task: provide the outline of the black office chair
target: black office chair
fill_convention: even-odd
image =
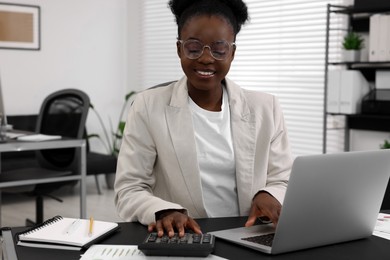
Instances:
[[[101,187],[99,180],[98,175],[103,174],[110,174],[116,172],[117,158],[116,156],[91,151],[87,131],[85,130],[84,138],[86,141],[86,154],[86,172],[87,176],[94,176],[98,194],[102,194]],[[13,152],[1,153],[1,167],[3,171],[7,171],[17,169],[22,165],[25,167],[39,167],[34,151],[22,151],[20,152]],[[8,123],[12,125],[14,129],[22,130],[31,132],[35,131],[37,122],[37,115],[15,115],[11,116],[7,116]]]
[[[56,92],[48,96],[43,102],[37,119],[36,132],[51,135],[60,135],[65,138],[69,138],[82,139],[84,133],[86,120],[90,103],[89,96],[80,90],[74,89],[65,89]],[[0,182],[10,181],[24,179],[31,179],[55,177],[70,175],[77,170],[78,164],[77,155],[80,151],[75,148],[68,148],[64,149],[56,149],[36,151],[35,154],[38,165],[37,167],[28,167],[2,171],[0,175]],[[25,193],[36,198],[36,223],[41,223],[44,221],[43,206],[43,200],[44,196],[54,197],[49,194],[65,185],[69,185],[77,183],[77,181],[49,183],[23,186],[17,189],[11,188],[4,189],[3,192],[20,193]],[[27,220],[27,225],[35,224],[31,221]],[[22,161],[19,162],[23,165]]]
[[[4,152],[0,154],[1,160],[1,171],[7,171],[16,169],[20,168],[20,165],[23,165],[23,167],[39,167],[34,151],[28,150],[29,151],[9,152]],[[12,125],[14,129],[22,130],[30,132],[34,132],[36,128],[37,115],[17,115],[19,116],[11,115],[13,116],[7,115],[7,122]]]
[[[99,194],[101,195],[102,193],[100,186],[98,175],[103,174],[109,174],[114,173],[116,172],[117,162],[117,157],[113,155],[109,154],[104,154],[96,152],[91,151],[89,141],[87,137],[87,132],[85,132],[85,137],[87,144],[87,150],[86,157],[87,165],[86,169],[87,175],[94,175],[95,179],[95,181],[98,193]]]

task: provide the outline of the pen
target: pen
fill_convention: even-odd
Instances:
[[[80,223],[80,219],[76,219],[78,220],[73,221],[69,227],[67,229],[65,233],[68,235],[69,235],[75,231],[78,227],[81,222]]]
[[[88,236],[92,236],[93,232],[93,227],[94,221],[93,217],[90,217],[89,224],[89,229]]]

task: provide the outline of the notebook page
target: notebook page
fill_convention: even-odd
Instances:
[[[49,243],[55,243],[59,244],[72,245],[81,247],[98,238],[119,225],[117,223],[111,222],[99,221],[95,220],[93,224],[93,231],[91,237],[89,234],[90,221],[86,219],[66,218],[62,218],[55,221],[53,221],[42,227],[35,229],[28,233],[19,235],[19,241],[29,241]],[[79,223],[75,226],[74,224],[76,220]]]

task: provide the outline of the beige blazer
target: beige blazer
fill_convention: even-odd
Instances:
[[[116,196],[115,200],[119,215],[126,221],[138,221],[146,225],[155,222],[155,212],[166,209],[186,209],[189,215],[195,218],[207,217],[202,197],[202,193],[191,113],[188,104],[187,78],[182,79],[168,86],[147,90],[138,94],[129,112],[125,129],[124,137],[118,159],[115,187]],[[261,190],[267,191],[282,203],[287,185],[292,163],[286,130],[282,112],[276,98],[272,95],[254,91],[244,90],[227,78],[226,83],[231,114],[231,126],[236,162],[236,176],[239,207],[241,216],[248,215],[252,200],[255,194]]]

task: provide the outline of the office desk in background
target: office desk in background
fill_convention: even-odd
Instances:
[[[216,241],[214,254],[229,259],[249,260],[252,259],[273,259],[292,260],[296,259],[303,260],[322,260],[353,259],[386,260],[390,259],[390,241],[374,236],[368,237],[370,238],[327,246],[272,256],[222,240],[217,238]],[[10,234],[4,238],[3,246],[7,248],[7,253],[12,254],[11,250],[15,250],[14,257],[16,254],[19,260],[49,260],[53,259],[60,260],[80,260],[80,252],[76,251],[56,250],[14,246],[13,236],[18,232],[25,231],[25,227],[21,228],[12,228],[12,235]],[[100,243],[102,244],[133,245],[137,245],[141,243],[147,234],[147,227],[138,223],[119,223],[120,230]],[[228,218],[222,218],[200,219],[197,220],[201,227],[203,232],[209,232],[223,229],[239,227],[243,226],[247,217],[230,217]]]
[[[81,139],[60,139],[57,140],[37,142],[21,141],[11,140],[0,144],[0,153],[5,152],[13,152],[33,150],[55,149],[70,148],[75,148],[80,149],[79,170],[78,174],[65,176],[61,177],[38,179],[31,179],[15,181],[5,182],[0,182],[0,189],[8,187],[14,187],[26,185],[67,181],[77,180],[80,181],[80,217],[85,219],[86,215],[86,145],[85,140]],[[1,206],[1,191],[0,193],[0,208]],[[1,170],[1,160],[0,162],[0,172]],[[0,225],[1,223],[1,213],[0,215]]]

